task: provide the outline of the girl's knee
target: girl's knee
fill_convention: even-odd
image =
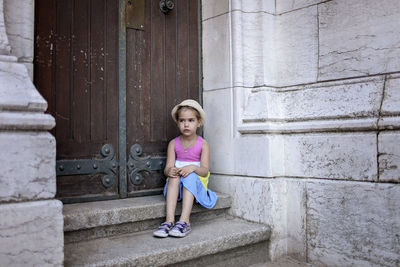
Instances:
[[[169,178],[168,181],[168,185],[171,186],[179,186],[180,179],[176,178]]]

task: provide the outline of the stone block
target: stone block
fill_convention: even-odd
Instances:
[[[377,139],[375,133],[321,133],[319,134],[294,134],[285,136],[284,153],[284,161],[285,175],[293,177],[305,177],[356,180],[360,180],[377,181]]]
[[[400,56],[400,22],[399,18],[400,10],[400,2],[397,0],[385,0],[381,1],[369,0],[355,0],[353,1],[329,1],[319,5],[319,80],[336,79],[359,76],[367,76],[373,74],[395,72],[400,70],[400,62],[398,59]]]
[[[40,130],[48,130],[52,129],[55,125],[55,120],[51,115],[43,113],[35,112],[8,112],[0,110],[0,130],[10,130],[14,131],[19,130],[31,130],[35,131]]]
[[[233,215],[252,221],[272,225],[272,219],[271,215],[278,216],[282,213],[274,214],[272,209],[274,204],[272,200],[273,199],[271,185],[271,179],[260,179],[248,177],[230,176],[213,174],[209,186],[217,191],[229,194],[232,198],[232,202],[230,212]],[[276,186],[274,190],[278,190]]]
[[[383,115],[398,115],[400,112],[400,77],[396,75],[397,76],[392,76],[387,79],[384,94],[381,113]]]
[[[253,90],[246,95],[246,99],[243,106],[243,115],[241,119],[245,122],[264,122],[268,120],[281,120],[285,118],[285,115],[282,108],[282,100],[284,92],[278,92],[272,89],[266,88],[261,88],[263,89]]]
[[[274,16],[270,14],[262,12],[252,13],[244,13],[240,11],[232,11],[232,68],[234,83],[235,86],[239,86],[252,87],[267,84],[275,83],[274,41]]]
[[[232,127],[233,123],[232,104],[232,89],[222,89],[224,90],[208,91],[203,92],[203,106],[207,116],[204,128],[204,135],[210,146],[210,168],[211,172],[222,173],[233,173],[234,167],[234,154],[232,140],[233,136]]]
[[[213,89],[226,88],[231,86],[230,66],[231,62],[230,55],[230,47],[229,14],[225,14],[208,20],[203,22],[203,36],[202,40],[203,54],[203,73],[204,77],[203,84],[203,90],[205,91]]]
[[[311,83],[317,81],[318,67],[318,17],[317,6],[311,6],[311,7],[288,13],[277,17],[275,27],[277,31],[274,35],[275,41],[273,53],[275,61],[275,67],[277,84],[272,84],[266,81],[265,85],[280,86],[285,86],[298,84]]]
[[[236,156],[234,165],[235,169],[234,173],[239,175],[260,176],[271,176],[271,168],[269,160],[269,141],[267,137],[263,136],[245,136],[242,138],[238,138],[234,140],[234,154],[238,156]]]
[[[277,0],[276,3],[276,13],[279,14],[292,11],[298,9],[299,9],[313,5],[326,1],[327,0]]]
[[[296,86],[288,88],[284,90],[277,91],[267,87],[253,90],[247,94],[247,98],[244,104],[243,121],[251,122],[274,121],[278,120],[301,121],[306,120],[342,118],[354,118],[378,116],[381,103],[384,81],[384,77],[376,77],[378,78],[357,79],[346,81],[320,83],[312,85]]]
[[[206,0],[202,1],[202,19],[203,21],[213,17],[215,17],[229,12],[229,0]]]
[[[235,159],[234,167],[235,167],[234,173],[240,175],[255,176],[270,177],[283,175],[283,168],[281,168],[283,159],[283,150],[281,145],[283,144],[283,137],[276,135],[246,135],[233,139]]]
[[[287,204],[286,208],[287,216],[287,250],[286,254],[290,256],[299,260],[306,260],[306,222],[307,218],[306,217],[307,201],[306,182],[301,179],[285,179],[286,187],[286,198]]]
[[[399,241],[400,225],[400,184],[383,184],[373,183],[328,181],[324,182],[314,181],[307,183],[307,227],[308,259],[318,266],[398,266],[400,262],[400,245]]]
[[[220,175],[213,175],[210,185],[213,189],[230,194],[233,200],[230,212],[231,214],[248,220],[267,224],[271,226],[272,232],[270,243],[270,255],[272,260],[277,259],[284,255],[290,254],[299,258],[305,258],[305,242],[306,238],[305,231],[305,205],[306,201],[305,184],[303,181],[295,179],[268,179]]]
[[[34,68],[33,63],[21,63],[27,68],[29,79],[30,77],[31,81],[33,81],[34,75]]]
[[[311,82],[315,82],[317,78],[318,64],[318,40],[317,7],[315,6],[302,10],[298,10],[278,17],[264,12],[254,12],[246,13],[236,10],[232,12],[232,68],[234,83],[235,86],[243,86],[247,87],[262,86],[285,86],[295,84]]]
[[[0,61],[0,110],[18,110],[41,111],[45,111],[48,107],[46,102],[33,85],[26,68],[23,64],[14,62],[4,62]]]
[[[9,55],[11,50],[6,32],[4,17],[4,0],[0,0],[0,54],[3,55]]]
[[[239,10],[245,12],[254,12],[252,13],[259,12],[267,12],[271,14],[275,14],[275,0],[232,0],[231,2],[232,8],[232,10]]]
[[[53,136],[46,132],[0,132],[0,146],[2,149],[2,153],[0,153],[0,159],[2,170],[0,173],[0,202],[9,201],[23,201],[35,199],[53,198],[56,192],[55,163],[56,153],[55,140]]]
[[[346,81],[323,83],[319,83],[313,86],[304,86],[296,87],[291,90],[286,92],[282,92],[281,104],[285,115],[284,119],[290,120],[348,118],[370,117],[378,115],[381,102],[384,83],[383,77],[379,77],[372,79],[358,79]]]
[[[34,30],[34,0],[4,0],[5,21],[7,33],[12,50],[12,55],[18,57],[20,62],[26,62],[31,63],[33,60]]]
[[[380,132],[378,136],[378,146],[379,152],[378,156],[379,172],[379,181],[392,182],[400,182],[400,131],[386,131],[384,132]]]
[[[0,266],[62,266],[63,262],[63,226],[62,203],[57,200],[43,201],[7,204],[0,205]]]

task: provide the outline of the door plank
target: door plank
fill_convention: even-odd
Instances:
[[[106,26],[105,1],[99,1],[91,0],[90,3],[90,41],[90,49],[89,53],[90,57],[90,63],[89,67],[90,73],[89,75],[91,92],[90,101],[90,140],[95,141],[104,140],[106,133],[106,118],[105,99],[106,95],[105,90],[105,58]]]
[[[166,56],[168,60],[168,64],[166,64],[165,69],[166,76],[165,80],[166,100],[167,100],[166,105],[166,135],[167,139],[178,134],[176,126],[172,119],[169,115],[172,109],[177,103],[179,96],[176,91],[177,85],[176,71],[177,65],[177,58],[178,54],[177,49],[177,24],[178,22],[177,17],[177,13],[173,9],[165,18],[165,26],[166,36],[168,36],[168,40],[165,45],[166,49]]]
[[[109,143],[115,142],[118,138],[118,105],[115,103],[118,103],[118,12],[118,6],[115,0],[106,0],[106,4],[105,25],[106,29],[105,42],[106,45],[105,50],[105,70],[104,68],[105,76],[105,84],[106,88],[105,95],[106,125],[105,123],[106,131],[105,140],[110,140]],[[118,151],[118,146],[115,144],[114,150]]]
[[[151,99],[151,129],[149,141],[153,142],[158,141],[165,141],[165,138],[163,134],[165,127],[165,122],[163,114],[164,108],[164,100],[165,92],[164,88],[165,70],[165,55],[164,51],[165,39],[165,16],[159,9],[159,5],[158,1],[151,1],[152,5],[151,10],[152,23],[151,24],[152,39],[151,44],[151,85],[149,89],[151,93],[150,95]]]
[[[189,15],[189,33],[188,58],[189,56],[188,73],[189,77],[188,78],[189,82],[188,89],[189,87],[188,97],[192,99],[199,99],[200,86],[199,81],[199,76],[200,72],[199,65],[199,41],[198,37],[199,33],[198,31],[199,27],[198,23],[199,19],[198,14],[198,7],[199,3],[196,1],[190,0],[192,1],[188,1],[189,7],[188,13]]]
[[[79,143],[83,143],[90,140],[90,105],[91,89],[89,85],[90,79],[90,72],[89,68],[90,62],[89,46],[90,34],[90,7],[89,9],[90,0],[74,0],[74,18],[72,43],[73,71],[73,93],[72,100],[73,122],[73,138]]]
[[[53,69],[52,67],[53,63],[55,39],[55,30],[54,28],[56,16],[48,16],[48,14],[54,14],[56,11],[56,4],[55,0],[43,0],[36,3],[36,7],[37,11],[35,15],[35,55],[34,60],[35,64],[34,79],[37,83],[44,85],[41,91],[42,96],[46,99],[53,99],[52,87],[53,81]],[[54,101],[49,101],[48,106],[47,113],[54,114],[55,112],[55,105]],[[53,128],[52,133],[55,133]]]
[[[179,0],[175,2],[178,7],[177,22],[177,30],[178,34],[177,41],[177,51],[178,55],[177,70],[177,96],[181,98],[182,100],[188,98],[189,84],[189,77],[188,73],[189,67],[189,57],[188,53],[189,47],[189,16],[188,12],[189,6],[189,0]]]
[[[57,150],[61,149],[59,143],[65,140],[72,140],[72,102],[71,104],[72,91],[73,63],[71,55],[72,51],[72,37],[71,35],[73,23],[73,1],[57,1],[57,11],[56,15],[57,19],[56,30],[56,40],[55,47],[56,51],[55,56],[55,61],[53,65],[55,69],[53,89],[53,93],[55,97],[55,103],[51,103],[55,106],[56,110],[54,110],[56,121],[56,129],[55,127],[57,144]]]

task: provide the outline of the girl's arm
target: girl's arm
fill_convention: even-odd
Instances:
[[[210,151],[208,142],[204,139],[203,138],[202,147],[202,152],[201,156],[200,167],[193,165],[189,165],[182,168],[180,168],[180,175],[184,176],[185,177],[191,173],[196,172],[199,176],[203,176],[204,177],[208,175],[209,169],[209,161]]]
[[[168,145],[167,153],[167,157],[166,166],[164,170],[164,173],[167,177],[172,178],[179,178],[180,176],[178,172],[180,170],[177,168],[175,168],[175,157],[174,140],[171,140]]]

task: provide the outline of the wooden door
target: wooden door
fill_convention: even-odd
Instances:
[[[149,156],[165,155],[168,142],[179,134],[170,114],[172,107],[187,98],[199,100],[199,65],[198,10],[199,0],[175,0],[173,9],[166,14],[161,12],[159,6],[160,0],[146,1],[144,30],[127,28],[127,144],[127,148],[139,143],[143,150],[143,154]],[[128,181],[128,194],[133,194],[137,191],[150,190],[161,187],[166,183],[161,171],[152,172],[142,172],[144,180],[138,184],[132,182],[132,175]]]
[[[48,102],[49,106],[48,111],[56,118],[56,126],[53,131],[57,144],[57,197],[66,202],[73,202],[108,199],[130,196],[159,193],[165,182],[162,172],[162,164],[155,168],[137,168],[138,163],[157,162],[165,155],[168,140],[178,135],[169,112],[175,104],[187,98],[199,99],[199,81],[198,0],[184,0],[174,1],[175,7],[166,15],[159,10],[159,0],[146,0],[144,7],[144,29],[125,28],[123,18],[125,3],[115,0],[35,0],[35,42],[34,83]],[[138,145],[142,147],[143,153],[138,153]],[[130,4],[133,0],[126,0],[126,4]]]

